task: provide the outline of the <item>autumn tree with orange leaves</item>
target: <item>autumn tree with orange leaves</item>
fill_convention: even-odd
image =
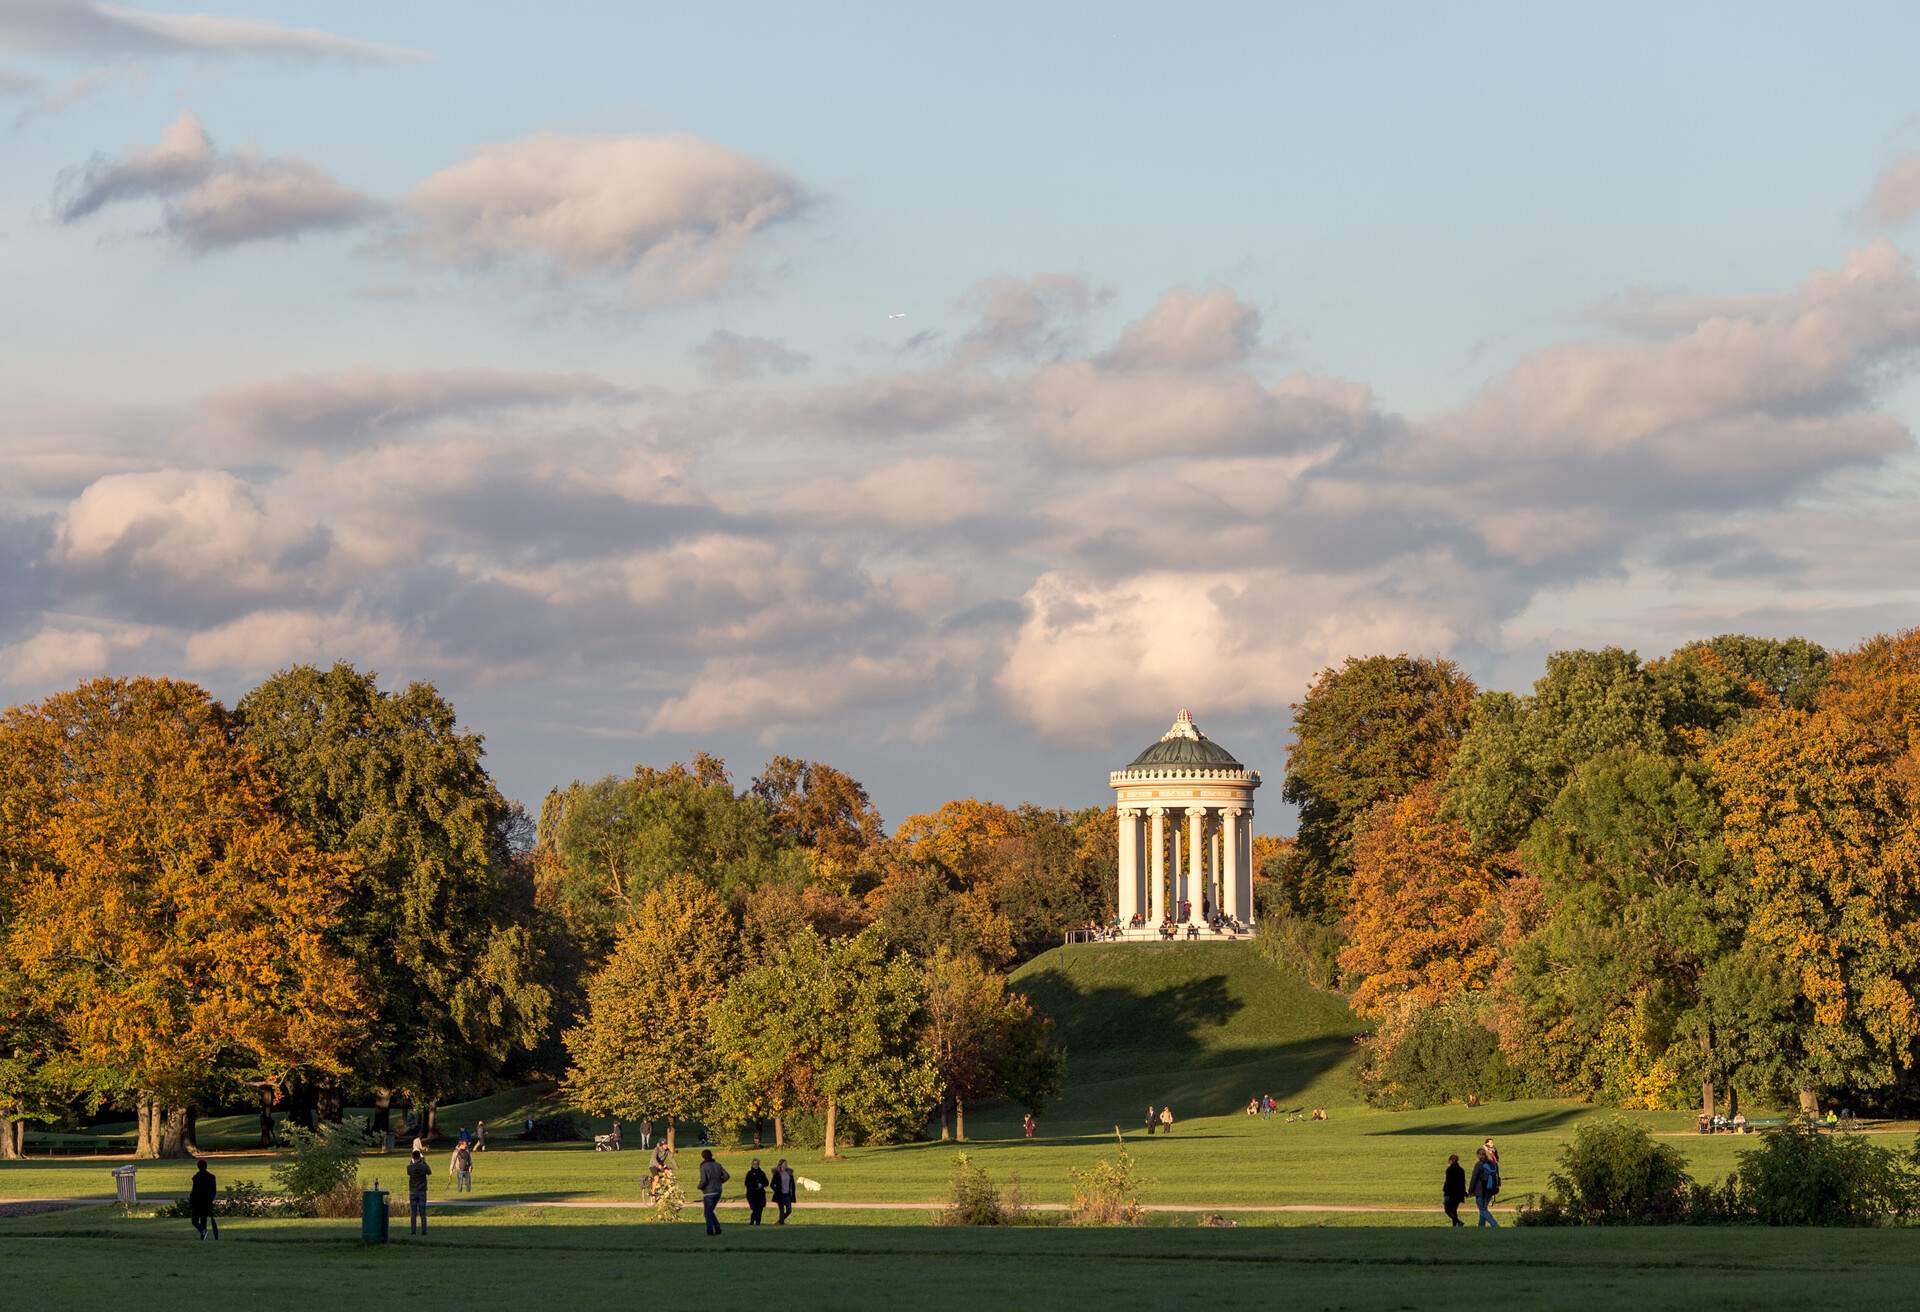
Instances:
[[[24,1005],[55,1025],[58,1050],[49,1055],[83,1102],[132,1103],[138,1114],[137,1152],[144,1157],[180,1155],[191,1139],[191,1104],[224,1081],[269,1082],[299,1067],[338,1074],[361,1023],[365,1000],[353,969],[326,945],[349,869],[274,811],[272,781],[237,733],[232,717],[196,685],[164,679],[100,679],[40,703],[10,709],[0,721],[0,901],[7,911],[0,944]]]

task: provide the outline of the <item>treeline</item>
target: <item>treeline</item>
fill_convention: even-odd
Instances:
[[[1267,864],[1265,947],[1351,994],[1355,1010],[1376,1022],[1362,1076],[1371,1097],[1391,1105],[1552,1091],[1643,1107],[1715,1107],[1717,1093],[1816,1107],[1824,1097],[1885,1106],[1912,1103],[1920,981],[1920,629],[1832,655],[1810,641],[1723,636],[1645,663],[1622,649],[1556,652],[1528,696],[1481,692],[1450,662],[1400,656],[1353,659],[1320,675],[1298,708],[1285,792],[1301,809],[1299,840]]]
[[[502,796],[485,769],[481,742],[429,684],[384,691],[373,676],[344,665],[287,669],[226,708],[194,684],[164,679],[102,679],[0,716],[0,1156],[21,1153],[26,1123],[60,1124],[113,1107],[136,1117],[140,1155],[175,1155],[191,1147],[200,1110],[255,1105],[267,1142],[275,1109],[310,1124],[364,1098],[383,1130],[395,1105],[411,1104],[430,1130],[436,1105],[516,1079],[564,1077],[588,1109],[734,1125],[808,1112],[870,1138],[908,1133],[933,1111],[1004,1093],[1042,1103],[1060,1073],[1045,1027],[996,973],[1056,941],[1060,926],[1101,914],[1113,865],[1113,825],[1101,814],[954,801],[887,834],[863,787],[831,766],[779,757],[742,789],[712,756],[555,790],[536,821]],[[858,1072],[832,1067],[826,1052],[872,1057]],[[756,989],[766,1024],[743,1020]],[[817,1015],[858,1030],[805,1029]]]

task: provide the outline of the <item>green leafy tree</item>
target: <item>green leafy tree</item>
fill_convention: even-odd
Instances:
[[[1475,692],[1473,682],[1450,661],[1402,655],[1348,658],[1340,667],[1323,670],[1293,711],[1296,739],[1289,751],[1284,797],[1299,808],[1299,857],[1295,869],[1302,883],[1290,896],[1295,904],[1329,920],[1341,912],[1353,866],[1352,845],[1362,818],[1377,804],[1398,799],[1419,784],[1443,776],[1470,721]]]
[[[702,1118],[714,1109],[720,1081],[720,1057],[709,1040],[710,1014],[723,997],[739,963],[738,929],[726,905],[700,881],[685,877],[657,886],[639,902],[633,919],[623,928],[606,963],[587,984],[587,1015],[564,1038],[573,1063],[564,1083],[571,1098],[588,1113],[632,1119],[663,1117],[667,1124],[667,1143],[672,1146],[678,1121]]]
[[[515,834],[524,831],[524,816],[502,797],[484,768],[481,736],[458,728],[453,707],[428,684],[416,682],[396,693],[380,690],[375,676],[339,662],[326,670],[300,665],[281,672],[246,695],[237,707],[244,734],[279,780],[278,810],[311,833],[327,850],[352,856],[356,865],[333,940],[369,978],[377,1014],[353,1066],[384,1104],[386,1089],[403,1090],[430,1109],[443,1097],[497,1071],[510,1054],[531,1048],[546,1030],[551,1004],[531,923],[531,886],[515,886]]]
[[[1005,976],[985,968],[975,958],[940,950],[924,966],[926,1045],[954,1107],[954,1138],[965,1141],[965,1104],[987,1098],[1007,1098],[1038,1114],[1057,1095],[1064,1073],[1064,1053],[1051,1041],[1052,1021],[1036,1013],[1027,998],[1009,988]],[[941,1099],[942,1139],[948,1138],[945,1098]]]

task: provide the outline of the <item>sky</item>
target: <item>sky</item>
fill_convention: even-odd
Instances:
[[[1909,5],[1310,6],[1096,4],[921,6],[231,0],[239,8],[0,0],[0,701],[30,701],[100,674],[171,674],[231,699],[287,664],[338,661],[436,685],[481,734],[504,790],[532,806],[554,785],[715,751],[743,784],[776,752],[827,761],[865,781],[890,824],[956,796],[1082,806],[1182,708],[1269,781],[1260,827],[1292,828],[1279,796],[1291,707],[1317,672],[1350,656],[1402,651],[1454,659],[1486,687],[1525,690],[1552,649],[1621,644],[1649,658],[1718,632],[1808,636],[1837,647],[1920,622],[1920,392],[1912,373],[1920,342],[1920,11]]]

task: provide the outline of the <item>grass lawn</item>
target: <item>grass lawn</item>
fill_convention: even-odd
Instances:
[[[754,1230],[732,1222],[718,1240],[703,1237],[697,1219],[671,1227],[641,1222],[629,1214],[536,1212],[436,1221],[430,1236],[363,1249],[346,1222],[230,1222],[220,1243],[198,1243],[186,1223],[70,1216],[6,1223],[0,1230],[10,1309],[151,1309],[397,1305],[421,1309],[568,1306],[633,1306],[666,1298],[677,1305],[897,1308],[905,1297],[918,1312],[1050,1306],[1070,1301],[1102,1309],[1265,1307],[1365,1309],[1454,1306],[1700,1308],[1791,1306],[1801,1309],[1911,1307],[1920,1254],[1910,1232],[1772,1232],[1757,1230],[1450,1231],[1370,1228],[1289,1228],[1082,1230],[1057,1226],[985,1231],[854,1220]]]

